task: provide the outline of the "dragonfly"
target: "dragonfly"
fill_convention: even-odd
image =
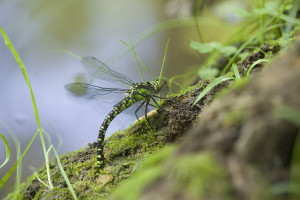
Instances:
[[[123,99],[113,106],[113,108],[106,116],[100,127],[98,135],[97,144],[97,168],[103,168],[105,159],[104,156],[104,144],[105,134],[110,124],[115,117],[123,111],[130,107],[134,104],[140,102],[140,104],[135,111],[135,115],[138,120],[137,112],[145,105],[145,118],[150,125],[147,115],[148,106],[154,106],[164,110],[158,103],[155,99],[155,97],[162,98],[157,95],[166,82],[160,86],[159,81],[155,80],[144,82],[137,83],[133,81],[125,75],[110,68],[105,64],[96,58],[92,57],[84,57],[80,60],[89,73],[90,73],[96,78],[121,85],[124,87],[122,88],[112,88],[102,87],[86,83],[75,82],[65,85],[65,89],[72,93],[74,95],[82,98],[91,99],[102,101],[111,101],[115,99],[121,98]],[[152,101],[155,105],[151,104]]]

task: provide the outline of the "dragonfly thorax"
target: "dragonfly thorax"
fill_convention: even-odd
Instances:
[[[136,83],[131,86],[129,92],[130,96],[134,98],[139,101],[149,98],[154,94],[158,92],[160,88],[158,86],[158,81],[154,80],[155,81],[149,81],[145,83],[144,82],[140,83]]]

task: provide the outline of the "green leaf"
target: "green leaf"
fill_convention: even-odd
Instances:
[[[220,43],[216,42],[204,43],[200,43],[192,40],[190,43],[190,47],[193,49],[198,50],[198,52],[202,54],[214,52],[212,51],[216,50],[225,56],[228,56],[235,53],[237,50],[238,49],[234,46],[224,46]]]
[[[198,74],[201,79],[205,80],[209,79],[214,78],[219,74],[219,70],[215,68],[201,68],[198,70]]]
[[[211,44],[207,43],[200,43],[192,40],[190,43],[190,47],[193,49],[198,50],[198,52],[203,54],[212,52],[214,49]]]
[[[220,47],[215,50],[217,50],[225,56],[226,56],[226,57],[231,55],[235,53],[237,50],[238,49],[234,46],[223,46],[221,45]]]

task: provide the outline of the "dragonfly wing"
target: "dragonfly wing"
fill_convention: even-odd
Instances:
[[[113,102],[117,102],[124,98],[128,95],[128,91],[127,89],[117,88],[105,88],[89,84],[83,83],[71,83],[66,85],[65,84],[65,89],[72,93],[75,96],[87,99],[91,99],[103,102],[111,103]]]
[[[93,57],[83,57],[81,60],[83,64],[86,68],[88,72],[92,74],[94,77],[111,82],[120,84],[130,86],[134,83],[130,78],[125,75],[111,69],[105,64],[99,60]]]

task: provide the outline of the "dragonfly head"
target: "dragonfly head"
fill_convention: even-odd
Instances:
[[[145,83],[137,83],[133,84],[129,91],[130,95],[134,96],[136,99],[141,100],[142,100],[153,95],[154,94],[159,93],[161,89],[166,83],[166,82],[161,86],[159,86],[159,81],[157,80],[152,80],[154,81],[149,81]]]

